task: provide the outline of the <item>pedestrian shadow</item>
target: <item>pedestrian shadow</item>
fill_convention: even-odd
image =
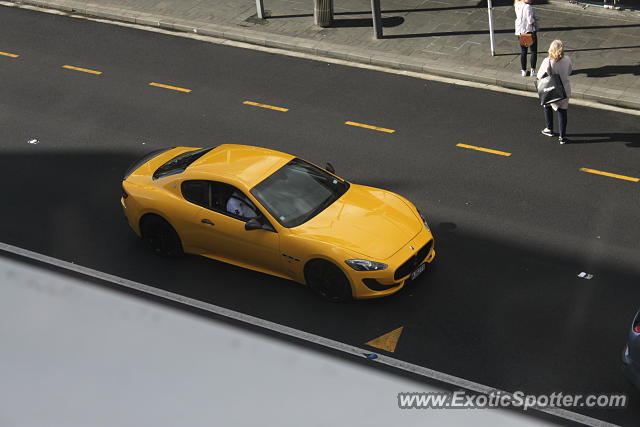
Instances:
[[[600,133],[568,133],[567,136],[570,140],[570,144],[579,144],[602,143],[622,142],[626,143],[626,146],[632,148],[640,148],[640,133],[633,133],[604,132]]]
[[[572,75],[584,74],[588,77],[611,77],[623,74],[628,74],[636,76],[640,76],[640,63],[637,65],[610,65],[594,68],[587,68],[583,69],[573,70]]]
[[[335,28],[360,27],[373,27],[373,22],[372,18],[353,18],[349,19],[334,19],[330,27]],[[385,28],[389,28],[398,26],[404,23],[404,18],[400,17],[387,17],[382,19],[382,26]]]

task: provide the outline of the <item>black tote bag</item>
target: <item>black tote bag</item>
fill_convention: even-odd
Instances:
[[[551,64],[548,65],[552,74],[547,75],[536,82],[537,91],[540,99],[541,105],[545,106],[551,103],[566,99],[567,97],[561,78],[558,74],[554,74],[551,68]]]

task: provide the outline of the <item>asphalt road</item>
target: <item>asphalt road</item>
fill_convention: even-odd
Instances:
[[[0,6],[0,52],[19,56],[0,55],[0,179],[4,182],[0,226],[0,241],[358,346],[403,325],[404,329],[393,357],[504,390],[537,393],[629,393],[630,405],[624,410],[578,408],[574,411],[618,424],[635,425],[640,417],[640,393],[629,386],[620,372],[620,356],[629,325],[640,302],[638,251],[639,183],[580,171],[584,168],[640,178],[640,120],[635,116],[575,106],[569,109],[569,136],[575,143],[561,146],[538,132],[544,126],[542,112],[535,99],[205,43],[198,41]],[[168,261],[149,254],[128,228],[119,205],[121,175],[130,163],[147,151],[168,145],[209,146],[227,142],[257,145],[286,151],[320,164],[330,160],[343,177],[353,182],[386,188],[406,196],[425,212],[436,235],[437,260],[428,274],[391,298],[345,304],[325,303],[300,285],[197,257]],[[460,143],[512,153],[506,156],[458,147]],[[346,120],[388,129],[393,133],[346,125]],[[287,108],[286,112],[247,105],[246,101]],[[150,86],[151,82],[192,90],[187,92]],[[590,281],[576,277],[582,271],[595,275]],[[65,65],[101,72],[97,74],[68,69]]]

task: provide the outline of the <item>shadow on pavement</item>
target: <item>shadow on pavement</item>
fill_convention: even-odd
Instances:
[[[590,51],[609,50],[630,49],[636,49],[640,48],[640,44],[636,46],[631,46],[609,47],[590,48],[578,49],[565,49],[565,52],[577,52]]]
[[[598,78],[615,76],[623,74],[631,74],[636,76],[640,76],[640,63],[637,65],[609,65],[601,67],[584,69],[573,70],[572,75],[584,74],[588,77],[596,77]]]
[[[355,27],[373,27],[373,22],[371,18],[355,18],[353,19],[335,19],[330,27],[336,28]],[[404,18],[400,17],[386,17],[382,19],[382,26],[386,28],[396,27],[404,23]]]
[[[413,12],[433,12],[450,10],[469,9],[476,9],[478,6],[457,6],[453,7],[432,8],[414,9],[408,9],[386,10],[381,11],[382,14],[399,13],[403,13],[407,14]],[[364,11],[334,12],[334,17],[343,16],[351,16],[358,15],[371,16],[372,12],[371,10],[366,10]],[[304,13],[300,14],[293,14],[269,16],[269,19],[294,18],[306,18],[315,16],[311,13]],[[369,17],[369,24],[372,25],[372,21]]]
[[[627,147],[636,148],[640,148],[640,134],[636,133],[628,133],[605,132],[601,133],[568,133],[567,135],[570,139],[571,144],[607,143],[620,142],[625,142]]]
[[[429,37],[436,37],[464,35],[477,35],[488,34],[489,32],[488,28],[481,30],[453,31],[441,32],[407,34],[387,35],[382,38],[389,39],[410,38]],[[559,32],[590,29],[594,30],[599,29],[626,28],[631,28],[640,27],[640,24],[626,24],[622,25],[590,26],[562,27],[555,27],[543,28],[539,31],[540,33],[549,32]],[[511,28],[505,29],[494,30],[494,34],[513,34],[514,30]]]
[[[492,5],[495,9],[495,7],[506,7],[504,6],[513,7],[515,3],[511,0],[494,0],[492,1]],[[477,7],[487,8],[488,4],[487,0],[480,0],[477,4],[476,8]],[[535,3],[536,6],[541,5],[548,4],[550,3],[546,0],[536,0]]]
[[[481,0],[475,5],[455,6],[451,6],[427,8],[401,9],[393,9],[389,10],[385,9],[381,11],[383,14],[394,13],[406,13],[406,14],[418,12],[433,12],[453,10],[475,9],[482,8],[487,8],[488,5],[487,0]],[[333,16],[362,15],[369,15],[373,12],[370,10],[365,10],[363,11],[335,12]],[[293,14],[270,16],[269,19],[278,18],[292,18],[313,17],[313,13],[308,13],[304,14]],[[513,1],[509,0],[495,0],[491,3],[494,8],[499,7],[513,7]],[[536,5],[548,4],[548,0],[541,0],[536,1]]]
[[[384,14],[395,13],[406,13],[406,14],[414,12],[434,12],[451,10],[470,9],[476,9],[482,6],[475,5],[477,6],[463,6],[443,7],[429,8],[407,9],[383,10],[380,12]],[[367,15],[371,15],[373,10],[365,10],[363,11],[335,12],[333,16]],[[270,16],[269,19],[288,18],[294,18],[313,17],[313,13],[306,13],[302,14],[293,14]],[[369,20],[370,24],[373,21]]]
[[[611,50],[632,49],[640,49],[640,45],[635,46],[630,46],[608,47],[589,48],[577,49],[565,49],[565,52],[569,53],[574,52],[601,51]],[[640,72],[640,64],[637,66],[609,66],[591,69],[574,70],[572,74],[575,74],[579,72],[588,72],[592,70],[598,70],[601,68],[606,68],[610,67],[614,68],[618,67],[623,68],[631,67],[631,71],[636,73],[637,76]],[[503,56],[518,55],[521,53],[514,50],[513,52],[505,53],[496,53],[495,56]],[[544,54],[546,53],[543,48],[538,53]],[[600,77],[599,75],[594,77]]]

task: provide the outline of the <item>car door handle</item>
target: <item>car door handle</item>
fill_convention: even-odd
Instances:
[[[216,225],[213,222],[208,219],[201,219],[201,223],[206,224],[213,226]]]

